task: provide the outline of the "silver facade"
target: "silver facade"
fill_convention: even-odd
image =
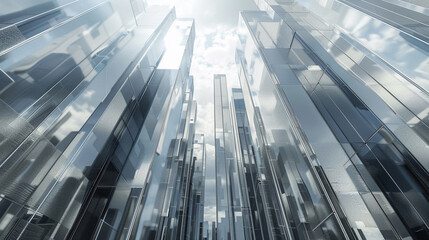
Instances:
[[[243,177],[240,170],[242,169],[236,155],[234,133],[228,96],[226,75],[222,74],[214,74],[214,96],[215,152],[216,174],[216,235],[218,239],[249,239],[253,238],[253,229],[250,224],[250,218],[245,196],[243,196],[242,187],[246,185],[242,182]]]
[[[429,74],[423,65],[429,60],[426,24],[429,19],[424,7],[401,1],[270,1],[258,0],[259,11],[246,11],[241,13],[238,32],[240,41],[237,52],[237,62],[250,131],[255,149],[261,157],[261,182],[266,181],[268,186],[265,193],[274,200],[264,202],[266,207],[276,209],[267,219],[274,238],[310,239],[425,239],[429,237],[428,166],[428,118],[429,100],[426,87]]]
[[[196,134],[195,139],[193,145],[193,150],[192,169],[191,189],[189,205],[188,211],[188,215],[187,234],[186,239],[195,239],[193,240],[203,239],[204,219],[204,205],[205,183],[206,161],[205,139],[203,134]]]
[[[241,189],[243,196],[243,202],[246,208],[242,211],[247,211],[249,215],[248,221],[249,221],[248,225],[252,230],[253,236],[250,236],[254,239],[269,239],[273,236],[272,227],[267,218],[270,214],[267,202],[266,182],[262,182],[260,173],[264,171],[261,167],[260,157],[256,151],[250,131],[243,95],[241,89],[233,88],[232,91],[231,104],[231,108],[233,120],[233,125],[236,143],[236,147],[239,173],[241,178]],[[249,237],[245,239],[251,239]]]
[[[144,1],[62,1],[44,0],[32,1],[2,1],[0,10],[0,239],[176,239],[185,237],[192,172],[192,160],[197,105],[193,98],[193,78],[189,74],[195,34],[193,19],[176,19],[174,7],[148,4]]]

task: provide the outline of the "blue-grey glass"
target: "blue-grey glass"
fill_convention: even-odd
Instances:
[[[249,213],[245,211],[248,207],[246,193],[241,190],[245,184],[242,172],[242,167],[236,154],[233,124],[230,108],[226,81],[226,75],[222,74],[214,74],[215,127],[215,148],[216,170],[216,184],[217,194],[216,199],[217,221],[217,234],[220,239],[255,239],[253,228],[249,226],[251,221]]]
[[[428,162],[425,156],[428,136],[427,123],[428,95],[424,80],[427,71],[421,69],[428,56],[426,25],[428,19],[425,10],[408,2],[363,0],[359,1],[338,0],[320,1],[263,1],[255,1],[261,11],[245,12],[241,14],[237,58],[240,79],[246,104],[249,122],[256,125],[254,131],[259,141],[270,143],[266,155],[276,157],[275,147],[285,143],[284,134],[272,134],[269,128],[276,127],[274,119],[281,119],[276,102],[281,102],[292,126],[292,133],[302,141],[301,150],[310,147],[311,164],[316,168],[318,177],[333,210],[322,222],[335,221],[342,230],[338,234],[317,232],[322,223],[312,229],[315,235],[310,238],[327,234],[325,238],[337,238],[344,234],[379,239],[425,238],[427,233],[426,207],[428,183]],[[286,219],[292,219],[303,210],[288,199],[284,212]],[[291,233],[298,238],[304,238],[300,233],[306,229],[302,225]],[[287,24],[287,31],[279,32],[280,24]],[[287,39],[287,46],[275,39]],[[403,59],[411,56],[414,60],[404,63]],[[270,82],[274,86],[271,91],[266,90]],[[289,174],[280,174],[284,181]],[[295,180],[284,183],[293,185]]]
[[[192,164],[191,171],[193,172],[192,177],[192,188],[190,194],[188,219],[187,228],[186,239],[202,239],[203,235],[204,211],[204,200],[205,182],[206,160],[205,140],[203,134],[196,134],[195,139],[193,146]]]
[[[1,151],[0,160],[1,184],[0,191],[2,203],[11,201],[20,206],[12,215],[6,212],[0,212],[2,235],[14,238],[20,236],[25,238],[40,239],[48,237],[55,239],[75,238],[114,239],[137,235],[136,217],[141,216],[143,196],[148,190],[147,181],[149,166],[156,165],[153,170],[161,165],[151,163],[152,158],[129,158],[142,139],[143,128],[150,135],[151,151],[145,154],[153,156],[158,151],[164,162],[168,160],[166,147],[158,142],[171,141],[165,134],[176,134],[173,130],[178,129],[175,151],[185,164],[178,163],[171,170],[171,189],[180,188],[171,197],[164,208],[175,212],[168,221],[157,220],[160,225],[172,226],[174,221],[178,223],[171,229],[171,238],[184,235],[184,224],[177,220],[182,217],[179,213],[186,209],[188,199],[182,199],[181,195],[187,195],[189,182],[190,174],[192,144],[180,144],[193,141],[196,109],[196,102],[192,101],[193,81],[189,76],[194,34],[193,20],[175,20],[175,12],[171,6],[148,3],[144,1],[122,2],[117,0],[84,2],[80,1],[35,1],[30,4],[20,1],[0,10],[1,36],[19,31],[20,36],[9,42],[2,42],[0,65],[0,85]],[[182,65],[169,65],[165,55],[181,45],[183,50],[174,57]],[[172,31],[176,35],[176,42],[165,40]],[[163,126],[168,115],[170,120],[168,129]],[[144,174],[134,179],[137,170]],[[187,172],[182,174],[182,168],[188,168]],[[28,210],[24,219],[22,212]]]
[[[296,180],[291,180],[299,175],[302,177],[309,174],[298,173],[301,171],[305,172],[309,170],[305,160],[293,161],[293,159],[303,155],[299,149],[297,153],[292,146],[296,144],[293,135],[294,131],[292,126],[288,125],[286,112],[282,108],[282,103],[268,74],[264,68],[261,60],[257,60],[254,56],[259,56],[259,53],[254,54],[243,54],[250,57],[246,59],[247,62],[258,61],[260,62],[249,66],[256,66],[247,70],[253,77],[250,83],[250,87],[254,93],[254,99],[256,98],[261,107],[261,111],[266,133],[267,140],[271,142],[271,150],[274,154],[279,153],[278,157],[270,156],[278,159],[272,164],[276,164],[274,168],[277,176],[290,176],[287,178],[278,178],[279,183],[281,188],[291,186],[287,192],[290,197],[288,200],[282,200],[286,213],[293,214],[289,217],[296,219],[297,223],[290,228],[294,230],[293,234],[297,237],[305,232],[313,234],[324,234],[322,233],[311,233],[311,230],[306,230],[305,227],[299,225],[299,215],[294,215],[294,209],[301,205],[299,201],[325,201],[323,200],[311,200],[311,198],[316,199],[323,196],[318,188],[317,181],[313,178],[306,178],[299,180],[310,186],[309,191],[317,191],[313,193],[309,193],[310,198],[307,199],[299,193],[299,185],[296,185]],[[287,53],[290,49],[282,49],[278,52],[272,50],[263,52],[268,62],[281,63],[289,63],[296,65],[302,63],[296,58],[283,58],[280,56],[289,56],[281,53]],[[320,215],[319,222],[327,217],[332,211],[330,206],[325,202],[326,206],[314,209],[309,205],[301,214],[309,214],[309,217]],[[315,221],[313,227],[317,226],[319,223],[314,217],[309,219]],[[271,56],[271,52],[280,57]],[[300,231],[294,226],[300,226]],[[246,46],[245,50],[252,49]],[[283,145],[289,146],[285,149]],[[291,139],[293,143],[288,143]],[[303,164],[295,166],[298,163]],[[283,166],[278,164],[284,164]],[[295,173],[293,169],[296,169]]]
[[[250,134],[249,123],[247,119],[245,104],[242,93],[240,89],[232,89],[232,111],[235,121],[234,127],[236,128],[235,136],[237,143],[237,149],[238,167],[241,178],[241,189],[243,197],[243,202],[249,209],[249,222],[247,223],[247,227],[252,229],[255,239],[262,239],[269,238],[270,235],[269,226],[266,221],[267,215],[266,217],[267,210],[262,199],[261,193],[264,194],[259,187],[260,171],[256,162],[256,158]],[[247,239],[253,236],[246,236]]]

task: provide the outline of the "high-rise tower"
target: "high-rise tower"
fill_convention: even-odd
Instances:
[[[429,238],[429,184],[428,111],[429,101],[427,83],[429,73],[426,66],[429,61],[426,25],[429,20],[425,7],[414,5],[407,1],[338,0],[318,1],[270,1],[258,0],[259,11],[246,11],[241,13],[238,32],[240,41],[237,52],[237,63],[249,125],[255,151],[261,157],[259,174],[263,186],[267,186],[265,206],[273,210],[266,219],[273,238],[304,239],[423,239]]]
[[[193,78],[189,74],[195,34],[193,19],[176,19],[174,7],[139,1],[102,0],[76,1],[36,0],[2,1],[0,13],[0,233],[0,239],[176,239],[185,236],[190,188],[196,115],[196,103],[193,99]]]

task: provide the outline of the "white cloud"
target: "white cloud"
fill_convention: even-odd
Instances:
[[[213,123],[214,113],[214,107],[213,103],[210,103],[206,104],[198,104],[198,114],[196,126],[197,132],[202,133],[204,133],[206,141],[212,143],[213,143],[213,139],[214,137],[213,133],[214,127]]]
[[[206,143],[206,175],[205,184],[204,205],[205,209],[204,216],[205,221],[216,221],[216,183],[215,178],[216,180],[215,165],[215,148],[213,144]]]
[[[216,208],[212,206],[205,206],[204,211],[204,221],[216,221]]]
[[[198,28],[198,24],[204,27],[215,27],[219,25],[219,24],[234,27],[236,26],[238,19],[239,11],[246,10],[257,10],[256,6],[253,0],[236,0],[232,1],[228,0],[215,0],[217,1],[209,0],[174,0],[176,8],[177,16],[182,17],[191,17],[195,18]]]
[[[213,122],[214,116],[213,111],[213,74],[227,74],[228,84],[229,88],[239,86],[238,79],[238,75],[235,64],[235,51],[237,39],[235,32],[235,28],[229,28],[225,26],[218,26],[220,27],[206,29],[200,32],[197,30],[194,49],[194,54],[191,68],[191,72],[195,80],[194,85],[195,89],[194,96],[198,103],[197,132],[201,132],[205,134],[207,143],[213,143]]]

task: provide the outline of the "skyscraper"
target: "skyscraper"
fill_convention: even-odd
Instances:
[[[194,99],[194,77],[189,74],[196,36],[194,19],[176,18],[175,7],[160,0],[4,0],[0,4],[0,239],[256,239],[429,239],[429,3],[424,0],[254,0],[259,10],[240,12],[237,32],[236,63],[240,88],[229,89],[231,79],[224,74],[215,74],[213,78],[214,125],[208,134],[197,134],[197,103]],[[233,31],[218,35],[225,27],[214,29],[203,29],[197,50],[208,50],[207,56],[198,56],[195,76],[214,69],[208,59],[214,56],[223,64],[228,57],[215,51]],[[211,103],[203,96],[204,106],[211,110]],[[204,94],[211,87],[195,87]],[[203,115],[203,125],[213,124]],[[212,14],[217,10],[203,6]],[[213,22],[225,16],[215,16]]]
[[[176,239],[185,236],[192,174],[192,162],[196,115],[196,103],[193,99],[193,78],[189,74],[195,34],[193,19],[176,19],[174,7],[138,1],[100,0],[82,1],[23,1],[2,1],[0,13],[0,172],[0,239]]]
[[[216,218],[217,230],[216,234],[218,239],[244,239],[245,235],[247,238],[252,230],[248,225],[248,214],[240,187],[244,185],[240,180],[241,176],[235,150],[234,139],[227,87],[226,75],[222,74],[214,74],[214,107],[215,147],[216,179]]]
[[[261,159],[255,152],[254,140],[251,135],[243,96],[241,89],[232,88],[231,106],[231,110],[233,122],[233,126],[236,142],[236,146],[238,165],[242,184],[241,187],[249,215],[249,227],[252,228],[253,239],[268,239],[272,236],[272,232],[268,229],[272,229],[267,220],[266,217],[270,215],[267,200],[267,194],[266,189],[268,186],[262,184],[259,173],[263,173],[263,169],[259,168]]]
[[[274,210],[266,218],[273,238],[306,239],[425,239],[429,237],[429,210],[428,191],[429,187],[428,108],[429,99],[427,90],[428,68],[424,66],[429,60],[427,36],[425,24],[429,18],[422,8],[407,1],[348,1],[344,0],[312,1],[270,1],[258,0],[259,11],[246,11],[241,13],[238,32],[240,41],[237,52],[237,62],[252,142],[255,153],[261,157],[258,168],[262,186],[267,186],[265,206]]]
[[[192,173],[190,198],[188,208],[188,215],[187,234],[186,239],[203,239],[204,209],[205,178],[206,164],[205,139],[203,134],[196,134],[195,139],[193,145],[193,153],[192,165],[191,169]]]

